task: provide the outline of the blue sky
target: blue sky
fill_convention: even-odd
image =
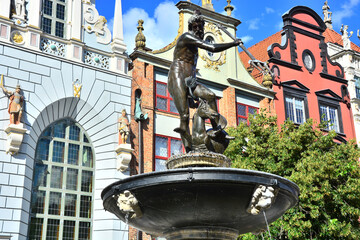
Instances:
[[[134,47],[134,40],[137,33],[137,23],[138,19],[144,19],[144,24],[147,47],[154,49],[160,49],[173,41],[177,34],[178,26],[178,10],[174,5],[179,1],[163,0],[122,0],[122,7],[124,26],[124,40],[128,47],[128,52],[131,53]],[[323,19],[322,7],[325,1],[321,0],[276,0],[272,1],[264,0],[251,1],[241,0],[232,0],[232,4],[235,8],[232,16],[238,19],[242,22],[238,27],[237,36],[243,39],[245,46],[249,47],[280,30],[282,27],[282,15],[294,6],[302,5],[314,9]],[[333,27],[335,31],[339,32],[341,24],[349,25],[349,31],[353,31],[354,35],[349,39],[356,44],[360,46],[360,41],[357,35],[357,30],[360,29],[360,0],[328,0],[328,4],[332,13]],[[115,0],[96,0],[96,6],[100,15],[104,15],[108,21],[108,26],[112,29]],[[226,0],[212,0],[216,12],[224,13],[224,8],[227,4]],[[201,0],[190,0],[196,4],[201,5]]]

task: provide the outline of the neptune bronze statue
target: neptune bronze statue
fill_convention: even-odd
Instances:
[[[196,13],[188,20],[188,27],[189,31],[183,34],[179,37],[174,51],[173,62],[171,65],[168,77],[168,88],[170,93],[174,100],[175,105],[180,115],[180,126],[173,131],[180,133],[186,152],[193,151],[192,136],[190,135],[189,124],[189,107],[196,107],[199,99],[206,101],[212,113],[209,117],[213,129],[214,130],[208,133],[212,138],[217,138],[219,134],[224,134],[223,130],[226,126],[226,119],[218,113],[215,94],[209,89],[196,81],[196,68],[198,57],[198,48],[201,48],[211,52],[220,52],[235,46],[242,44],[241,39],[236,39],[231,43],[214,44],[204,41],[204,27],[205,21],[199,10],[194,12]]]

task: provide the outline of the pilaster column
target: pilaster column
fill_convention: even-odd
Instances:
[[[11,0],[1,0],[0,14],[0,18],[1,17],[8,19],[10,18],[10,10]]]
[[[29,6],[28,19],[28,24],[32,27],[36,28],[40,28],[41,7],[41,0],[32,0],[28,2]]]
[[[40,36],[42,32],[40,28],[41,24],[41,7],[42,1],[40,0],[32,0],[28,2],[29,6],[28,17],[28,28],[27,37],[27,41],[25,41],[26,46],[31,49],[40,51]]]
[[[82,19],[82,4],[81,0],[73,0],[72,10],[71,23],[71,38],[77,40],[83,40],[81,39],[81,35],[82,25],[81,27]]]

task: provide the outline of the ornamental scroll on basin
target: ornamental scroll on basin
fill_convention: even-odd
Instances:
[[[117,201],[117,205],[121,211],[125,213],[128,217],[129,218],[133,219],[135,218],[139,218],[143,215],[138,201],[135,197],[131,192],[127,190],[120,194],[119,195]]]
[[[275,201],[278,190],[278,189],[273,186],[271,186],[259,185],[255,190],[252,197],[250,205],[247,211],[253,215],[257,215],[262,211],[271,207],[271,206],[274,202]]]

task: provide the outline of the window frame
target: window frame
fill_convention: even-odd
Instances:
[[[62,38],[66,38],[66,29],[67,23],[66,25],[67,19],[67,1],[65,0],[42,0],[41,15],[41,29],[44,33],[52,35],[56,37]],[[49,15],[44,11],[45,1],[48,1],[52,3],[51,15]],[[58,5],[62,5],[64,10],[64,19],[58,18],[57,9],[58,11]],[[46,31],[44,31],[44,18],[51,21],[50,28],[50,33]],[[62,24],[63,24],[63,29],[62,36],[58,36],[56,31],[57,23]]]
[[[247,125],[251,124],[249,122],[249,107],[256,109],[256,113],[258,114],[259,113],[259,109],[260,108],[249,105],[238,102],[236,102],[236,115],[237,125],[239,125],[240,124],[239,119],[239,118],[246,119],[247,123]],[[246,107],[246,116],[239,115],[238,110],[238,105],[242,105]]]
[[[355,86],[355,98],[360,99],[360,77],[356,75],[354,76]]]
[[[344,134],[343,124],[342,120],[341,107],[339,102],[335,100],[331,99],[327,98],[329,97],[318,96],[318,103],[319,117],[320,121],[322,121],[321,108],[321,106],[331,107],[337,110],[338,126],[339,131],[337,131],[334,129],[325,128],[322,130],[328,131],[335,130],[336,133],[340,134]],[[328,120],[330,120],[330,117],[328,116],[329,117]]]
[[[155,80],[155,107],[157,111],[159,111],[173,114],[178,115],[180,114],[177,112],[172,112],[171,109],[171,99],[173,102],[173,99],[170,94],[168,90],[168,84],[161,81],[159,81]],[[158,108],[157,103],[157,99],[158,97],[164,99],[166,99],[166,102],[167,110],[162,109]],[[166,86],[166,96],[158,94],[157,84],[162,84]],[[175,107],[176,109],[176,106]]]
[[[92,198],[92,203],[95,199],[95,152],[92,144],[86,132],[81,126],[71,119],[62,119],[51,124],[43,131],[38,140],[35,152],[35,164],[42,165],[47,172],[45,177],[46,181],[46,185],[44,186],[40,185],[32,186],[32,192],[30,206],[29,224],[28,235],[30,236],[31,231],[32,219],[36,220],[35,225],[38,220],[43,220],[40,228],[42,236],[42,239],[47,239],[48,220],[59,220],[59,223],[57,239],[62,239],[64,232],[64,221],[75,222],[74,233],[73,231],[74,239],[79,239],[79,225],[84,222],[88,223],[90,225],[89,232],[89,239],[92,239],[92,233],[94,214],[94,204],[91,204],[89,211],[91,217],[81,217],[81,200],[83,196]],[[59,209],[60,213],[59,215],[55,215],[49,214],[50,197],[51,193],[61,194]],[[53,145],[55,141],[65,143],[63,154],[63,162],[56,162],[52,161],[53,153]],[[76,196],[75,216],[65,216],[66,210],[66,200],[69,193]],[[61,188],[56,188],[51,186],[51,180],[53,167],[62,167],[61,178]],[[50,139],[50,143],[48,147],[47,159],[38,159],[37,152],[38,152],[39,142],[43,139]],[[78,157],[78,164],[76,165],[69,163],[68,160],[69,148],[70,144],[75,144],[79,146]],[[45,195],[42,206],[43,210],[42,213],[33,212],[34,203],[36,207],[37,202],[33,199],[37,197],[36,192],[40,192],[44,192]],[[92,166],[82,165],[83,148],[90,147],[92,156]],[[72,188],[68,188],[68,174],[69,170],[77,170],[77,174],[76,178],[77,186],[75,190]],[[92,172],[91,178],[91,191],[82,190],[83,174],[86,172]],[[65,122],[65,134],[64,138],[56,137],[54,135],[54,126],[62,122]],[[70,140],[70,127],[76,125],[79,129],[79,140]],[[33,181],[38,177],[34,166]]]
[[[303,100],[304,113],[305,117],[304,122],[309,118],[309,113],[308,106],[307,95],[308,91],[304,89],[298,89],[284,85],[283,86],[284,103],[285,115],[285,120],[289,119],[288,112],[288,108],[286,102],[286,97],[297,98],[299,98]],[[294,122],[294,124],[300,125],[300,123],[292,121]]]
[[[154,144],[154,158],[153,167],[153,171],[157,171],[156,168],[156,159],[164,160],[166,161],[172,156],[171,153],[171,140],[177,140],[181,142],[182,143],[182,139],[178,138],[164,135],[159,134],[155,134],[154,139],[155,139]],[[167,157],[163,157],[163,156],[156,155],[156,137],[168,138],[167,139]],[[183,143],[182,145],[182,153],[185,153],[185,149],[183,145]]]

